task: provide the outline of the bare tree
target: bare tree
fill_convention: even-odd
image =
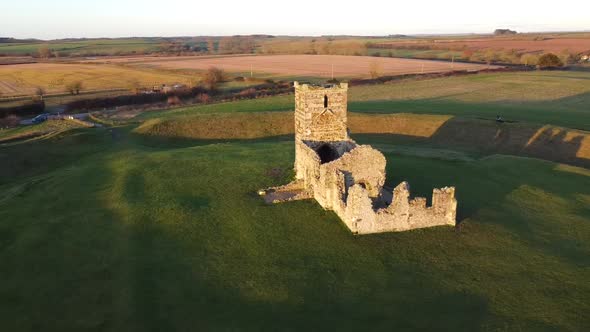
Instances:
[[[34,97],[34,99],[42,101],[44,97],[45,93],[46,94],[45,90],[41,87],[37,87],[35,90]]]
[[[207,39],[207,47],[208,53],[212,54],[215,53],[215,46],[214,41],[213,39],[209,39],[208,41]]]
[[[496,61],[497,61],[498,58],[496,53],[494,50],[490,49],[485,52],[484,58],[487,64],[489,65]]]
[[[48,45],[43,45],[38,48],[38,54],[40,58],[50,58],[52,54],[52,52],[49,48]]]
[[[378,62],[374,61],[369,65],[369,74],[372,79],[379,78],[377,77],[381,76],[381,67]]]
[[[72,82],[66,85],[66,88],[69,93],[73,95],[75,95],[79,94],[82,89],[83,85],[84,84],[80,81],[74,81],[76,82]]]
[[[207,86],[208,89],[213,90],[217,89],[219,83],[223,82],[225,78],[225,74],[223,70],[216,67],[210,67],[205,74],[203,78],[203,80]]]
[[[527,54],[523,54],[520,58],[521,65],[522,64],[523,64],[527,66],[532,66],[537,65],[538,59],[539,58],[537,55],[528,53]]]
[[[141,88],[141,84],[140,84],[139,80],[135,79],[131,79],[128,83],[128,88],[130,91],[131,92],[135,94],[138,94]]]
[[[560,53],[559,57],[564,65],[567,65],[572,64],[576,62],[576,54],[567,49],[565,49]]]

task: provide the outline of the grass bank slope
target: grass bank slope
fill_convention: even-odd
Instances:
[[[10,143],[9,142],[28,139],[46,135],[54,134],[78,128],[86,128],[90,126],[89,123],[77,120],[49,120],[38,124],[8,129],[0,130],[0,144]]]
[[[466,149],[487,154],[498,153],[529,156],[583,166],[590,167],[590,133],[582,131],[558,127],[519,123],[497,123],[493,121],[437,115],[397,114],[382,115],[349,113],[349,127],[352,134],[390,134],[392,140],[404,137],[415,142]],[[292,112],[273,112],[269,113],[207,114],[185,118],[157,119],[146,121],[135,130],[136,133],[156,138],[177,139],[249,139],[293,134],[294,130],[293,116]]]

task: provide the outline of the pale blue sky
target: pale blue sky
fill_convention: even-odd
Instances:
[[[5,0],[0,6],[0,37],[40,38],[154,36],[221,35],[265,33],[272,34],[305,35],[340,34],[370,35],[436,33],[472,33],[490,32],[497,28],[509,28],[524,32],[590,30],[590,0],[576,0],[563,2],[563,6],[556,8],[544,3],[557,3],[551,0],[500,0],[486,1],[464,0],[442,1],[425,0],[421,1],[375,1],[293,0],[285,1],[273,0],[216,1],[178,0],[99,0],[95,1],[49,0]]]

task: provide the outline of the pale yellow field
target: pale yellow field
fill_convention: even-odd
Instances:
[[[337,78],[344,79],[368,77],[371,69],[376,69],[379,75],[392,75],[442,72],[454,70],[477,70],[487,67],[486,65],[424,60],[357,56],[317,55],[292,55],[188,57],[145,57],[99,58],[95,60],[85,60],[75,63],[41,63],[6,65],[0,66],[0,96],[32,95],[37,87],[41,87],[49,94],[66,92],[68,83],[82,81],[84,91],[130,88],[132,82],[137,81],[143,87],[165,84],[188,84],[192,81],[198,80],[199,72],[214,66],[222,69],[231,74],[244,74],[252,70],[257,78],[278,77],[292,79],[303,77],[329,78],[332,74]]]
[[[160,84],[173,84],[177,83],[188,84],[191,76],[154,70],[129,68],[119,66],[88,64],[34,63],[30,64],[8,65],[0,66],[0,96],[28,95],[33,93],[37,87],[42,87],[48,93],[58,93],[66,91],[66,85],[72,82],[81,81],[83,85],[83,90],[101,90],[121,88],[129,88],[132,81],[138,81],[141,86],[147,87]]]

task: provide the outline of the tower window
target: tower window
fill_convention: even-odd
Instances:
[[[324,108],[327,108],[328,106],[328,97],[326,94],[324,97]]]

